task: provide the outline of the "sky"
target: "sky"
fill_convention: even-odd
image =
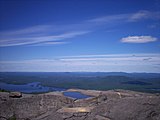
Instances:
[[[0,72],[130,72],[143,72],[160,73],[160,0],[0,0]]]

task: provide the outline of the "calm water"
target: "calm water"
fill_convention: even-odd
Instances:
[[[63,92],[63,93],[65,96],[74,98],[79,99],[83,99],[91,97],[91,96],[86,95],[79,92]]]
[[[17,91],[25,93],[41,93],[55,91],[64,91],[67,89],[59,88],[42,86],[40,82],[35,82],[21,85],[9,84],[1,82],[0,83],[0,88],[3,89],[10,91]],[[79,92],[63,92],[64,96],[70,97],[78,99],[84,99],[92,96],[88,96],[83,94]]]
[[[17,91],[25,93],[41,93],[45,92],[58,91],[63,91],[66,90],[62,88],[48,87],[42,86],[40,82],[35,82],[22,85],[7,84],[7,83],[0,82],[0,88],[3,89],[11,91]]]

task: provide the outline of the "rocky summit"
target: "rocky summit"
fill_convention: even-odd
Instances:
[[[124,90],[119,90],[99,91],[89,90],[71,89],[67,90],[69,91],[76,91],[91,96],[91,97],[84,99],[76,99],[64,96],[62,92],[54,92],[39,94],[22,94],[22,97],[16,98],[9,97],[9,93],[5,92],[0,92],[0,120],[160,120],[160,94],[153,94],[137,92]]]

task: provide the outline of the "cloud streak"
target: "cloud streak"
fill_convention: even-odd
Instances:
[[[138,12],[131,15],[129,19],[129,21],[133,22],[146,19],[150,19],[159,20],[160,18],[160,11],[152,12],[144,10],[142,10]]]
[[[155,11],[153,12],[145,10],[141,10],[135,13],[122,14],[118,14],[106,16],[99,17],[89,20],[88,21],[88,22],[99,23],[105,23],[110,22],[108,23],[115,22],[136,22],[138,21],[147,19],[158,20],[160,19],[160,11]]]
[[[21,71],[34,72],[32,71],[39,72],[41,71],[46,72],[74,72],[79,71],[102,72],[151,72],[160,72],[160,70],[156,67],[154,66],[159,66],[160,56],[160,54],[117,54],[109,55],[105,54],[107,55],[87,55],[75,56],[61,57],[50,59],[38,59],[10,61],[0,61],[0,71]]]
[[[53,44],[62,43],[62,44],[65,42],[61,41],[63,42],[60,41],[62,40],[75,37],[81,35],[86,34],[90,31],[79,31],[75,32],[70,32],[62,34],[56,35],[51,35],[39,36],[35,36],[29,37],[31,36],[26,37],[28,36],[24,37],[18,36],[17,38],[17,36],[12,38],[8,37],[10,38],[5,38],[0,40],[0,47],[12,46],[25,45],[41,44],[51,44],[49,45]],[[60,42],[57,42],[58,41]]]
[[[145,43],[154,42],[158,40],[157,38],[150,36],[130,36],[128,37],[122,38],[120,41],[124,43]]]

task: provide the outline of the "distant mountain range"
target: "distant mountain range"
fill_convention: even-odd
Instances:
[[[43,86],[53,87],[66,89],[75,88],[81,89],[100,90],[121,89],[133,90],[147,92],[160,92],[160,73],[135,73],[115,72],[0,72],[0,83],[14,84],[17,85],[22,85],[30,83],[38,82]],[[0,84],[0,88],[4,88],[3,84]],[[7,89],[10,86],[8,85]]]
[[[87,77],[91,76],[89,77],[100,76],[124,76],[128,77],[141,78],[155,78],[160,77],[160,73],[135,73],[137,72],[133,73],[119,72],[0,72],[0,75],[18,75],[31,76],[35,75],[46,76],[44,75],[49,76],[56,76],[54,75],[59,76],[87,76],[85,77],[89,76]]]

